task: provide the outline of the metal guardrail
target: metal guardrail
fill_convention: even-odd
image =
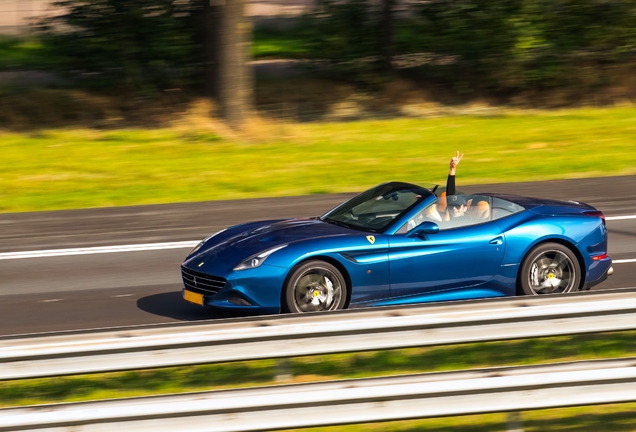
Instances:
[[[150,430],[154,432],[191,431],[255,431],[446,416],[636,401],[636,358],[521,367],[513,367],[314,383],[124,399],[105,401],[0,409],[0,431],[28,430],[85,431],[124,430]]]
[[[393,308],[384,308],[298,316],[288,316],[169,325],[128,327],[103,331],[75,332],[0,338],[0,379],[4,380],[209,363],[410,347],[563,335],[636,329],[636,289],[540,297],[526,297]]]

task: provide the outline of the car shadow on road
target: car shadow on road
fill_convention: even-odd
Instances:
[[[192,321],[240,317],[247,316],[195,305],[183,300],[181,291],[167,292],[146,296],[137,300],[137,308],[151,314],[183,321]]]

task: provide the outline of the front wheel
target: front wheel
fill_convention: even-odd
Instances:
[[[522,292],[527,295],[536,295],[566,293],[578,290],[581,279],[580,265],[575,255],[569,248],[557,243],[546,243],[537,246],[529,252],[522,264],[519,281]]]
[[[284,288],[284,305],[287,312],[298,313],[338,310],[344,308],[347,297],[347,287],[344,278],[338,269],[325,261],[314,260],[302,264],[293,269]]]

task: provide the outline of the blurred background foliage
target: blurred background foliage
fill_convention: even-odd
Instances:
[[[307,17],[308,55],[340,67],[343,77],[358,71],[358,78],[369,69],[369,60],[366,68],[350,68],[351,62],[381,58],[383,43],[392,43],[395,69],[417,68],[419,76],[445,82],[458,90],[485,89],[505,92],[566,86],[584,86],[608,84],[608,70],[619,65],[632,64],[636,58],[636,1],[630,0],[432,0],[403,5],[394,12],[395,37],[393,42],[380,39],[382,12],[375,1],[351,0],[344,2],[321,0],[315,13]],[[421,60],[400,65],[399,57],[420,53]],[[375,73],[382,70],[376,62]]]
[[[40,21],[36,28],[41,42],[49,52],[49,66],[63,73],[77,85],[125,92],[129,95],[152,95],[153,92],[191,84],[201,63],[202,44],[200,34],[200,26],[197,20],[200,1],[188,0],[65,0],[53,2],[53,6],[64,12]]]
[[[633,101],[636,90],[636,0],[316,0],[306,14],[269,23],[255,23],[252,54],[255,59],[293,60],[292,73],[275,71],[266,79],[257,78],[255,95],[259,109],[266,105],[300,120],[317,118],[325,112],[319,93],[347,99],[351,95],[337,86],[342,83],[367,93],[388,88],[388,84],[409,81],[401,90],[402,95],[422,91],[419,96],[449,105],[484,99],[488,104],[530,107],[553,107],[595,104],[602,105]],[[153,112],[189,101],[203,94],[205,73],[203,10],[204,0],[60,0],[52,3],[59,13],[37,22],[28,38],[0,38],[0,71],[46,71],[55,77],[44,79],[46,86],[89,92],[121,102],[92,103],[93,111],[131,113],[152,105]],[[22,107],[23,88],[16,89],[0,84],[1,96],[9,107]],[[74,99],[64,94],[41,99],[48,100]],[[27,107],[11,115],[21,118],[32,109]],[[330,81],[328,93],[323,81],[316,84],[316,79]],[[303,108],[315,114],[303,117]],[[8,113],[0,122],[11,122]]]

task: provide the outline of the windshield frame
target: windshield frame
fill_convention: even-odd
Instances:
[[[377,233],[385,233],[402,220],[404,216],[410,213],[412,209],[420,205],[436,195],[431,190],[424,187],[404,182],[386,182],[367,190],[344,202],[338,206],[319,217],[321,221],[334,224],[359,231]],[[381,197],[388,196],[401,191],[406,191],[411,192],[421,198],[416,198],[413,202],[405,208],[400,210],[399,213],[385,224],[380,226],[368,226],[351,223],[352,219],[348,220],[344,220],[338,217],[363,204],[376,201]]]

